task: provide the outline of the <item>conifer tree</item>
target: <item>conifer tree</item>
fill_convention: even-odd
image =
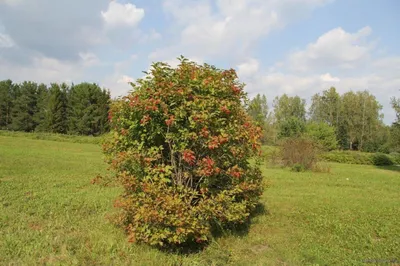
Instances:
[[[69,95],[69,100],[68,113],[69,117],[68,121],[69,127],[69,132],[74,134],[89,135],[100,135],[108,130],[108,124],[107,120],[110,96],[109,92],[100,88],[97,84],[86,83],[82,83],[77,85],[72,86]]]
[[[0,129],[7,129],[11,123],[11,112],[13,100],[12,97],[13,84],[11,80],[2,80],[4,81],[0,81]]]
[[[48,124],[49,126],[48,130],[53,133],[63,133],[63,134],[67,133],[68,128],[67,117],[67,96],[68,86],[64,83],[60,85],[52,82],[49,92],[48,105]]]
[[[40,84],[38,88],[37,105],[37,111],[35,115],[34,114],[34,119],[37,125],[36,127],[36,131],[40,131],[44,132],[48,131],[48,126],[49,126],[47,117],[48,115],[48,110],[47,106],[48,102],[48,89],[46,85],[44,84]]]
[[[30,132],[35,130],[37,124],[34,117],[37,112],[38,89],[38,85],[36,83],[32,82],[25,81],[20,85],[20,89],[19,94],[16,98],[12,110],[12,125],[11,127],[13,130],[20,131]]]

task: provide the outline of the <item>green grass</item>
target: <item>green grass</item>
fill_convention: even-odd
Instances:
[[[63,134],[59,134],[43,132],[35,132],[31,133],[12,131],[0,130],[0,136],[4,136],[21,137],[25,138],[43,140],[47,140],[63,142],[84,143],[99,144],[101,143],[102,137],[85,136],[80,136]]]
[[[41,140],[35,140],[24,136],[16,137],[1,135],[0,140],[0,265],[94,265],[296,265],[365,265],[364,261],[370,259],[385,261],[396,259],[400,264],[400,172],[397,166],[380,168],[362,165],[331,164],[332,170],[330,174],[304,173],[294,173],[289,170],[276,168],[263,168],[265,178],[269,185],[262,198],[266,211],[254,218],[248,233],[240,235],[228,234],[217,239],[203,252],[183,256],[162,252],[144,245],[130,245],[123,232],[108,222],[105,216],[113,210],[113,200],[120,192],[120,188],[93,185],[89,182],[98,174],[106,174],[106,169],[99,145]]]

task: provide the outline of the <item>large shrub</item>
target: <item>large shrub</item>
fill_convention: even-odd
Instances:
[[[124,187],[124,192],[115,205],[121,209],[120,222],[126,230],[132,242],[144,242],[153,245],[177,245],[194,241],[205,242],[210,238],[211,225],[216,223],[222,225],[234,223],[241,223],[247,220],[251,211],[255,207],[262,192],[262,176],[257,164],[250,164],[248,160],[259,153],[261,129],[253,125],[243,106],[246,96],[234,70],[221,70],[209,65],[201,66],[182,58],[180,65],[175,69],[163,63],[155,63],[147,77],[131,84],[134,88],[131,93],[113,104],[110,114],[113,137],[104,144],[103,148],[108,160]]]

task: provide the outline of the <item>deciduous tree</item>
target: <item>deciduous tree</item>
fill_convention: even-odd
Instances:
[[[284,93],[281,97],[277,97],[275,98],[273,103],[274,109],[274,114],[277,122],[280,123],[283,121],[288,119],[294,117],[302,121],[306,121],[306,109],[305,107],[306,101],[298,96],[290,97],[285,94]]]
[[[312,101],[310,109],[310,120],[317,122],[322,122],[326,123],[331,126],[337,128],[340,121],[340,117],[341,101],[339,93],[337,93],[335,88],[331,87],[329,90],[325,90],[320,94],[316,94],[312,97]]]
[[[263,129],[263,133],[262,142],[271,144],[275,142],[276,138],[276,128],[273,122],[273,114],[269,110],[266,96],[258,94],[252,99],[251,99],[248,105],[247,110],[248,113],[259,126]]]

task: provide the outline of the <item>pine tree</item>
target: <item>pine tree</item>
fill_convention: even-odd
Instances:
[[[101,90],[100,88],[96,88],[93,92],[93,96],[92,97],[94,98],[96,102],[95,107],[93,111],[93,116],[92,133],[93,135],[97,135],[105,133],[109,130],[108,115],[110,98],[110,94],[109,92],[105,90]]]
[[[63,133],[63,134],[67,133],[68,128],[67,117],[67,96],[68,86],[64,83],[60,85],[53,82],[49,90],[48,109],[48,131],[55,133]]]
[[[13,86],[14,86],[11,80],[3,80],[5,81],[0,81],[0,129],[8,129],[11,123],[11,112],[13,101]]]
[[[33,82],[28,82],[26,81],[19,85],[20,89],[19,94],[15,100],[15,104],[13,105],[12,112],[12,125],[11,127],[13,130],[20,131],[30,132],[35,130],[37,124],[34,117],[37,112],[38,90],[38,85]]]
[[[72,85],[69,93],[68,102],[68,125],[69,133],[76,134],[87,134],[88,130],[86,126],[87,123],[85,117],[86,109],[89,105],[88,94],[88,89],[85,83],[76,85]]]
[[[69,95],[68,118],[69,132],[74,134],[91,135],[99,135],[108,131],[108,124],[107,120],[110,96],[109,92],[100,88],[97,84],[85,83],[79,84],[71,87]]]
[[[37,113],[34,115],[34,119],[37,125],[36,130],[37,131],[45,132],[48,131],[48,125],[49,127],[48,120],[48,89],[46,85],[44,84],[40,84],[38,88],[37,107]]]

